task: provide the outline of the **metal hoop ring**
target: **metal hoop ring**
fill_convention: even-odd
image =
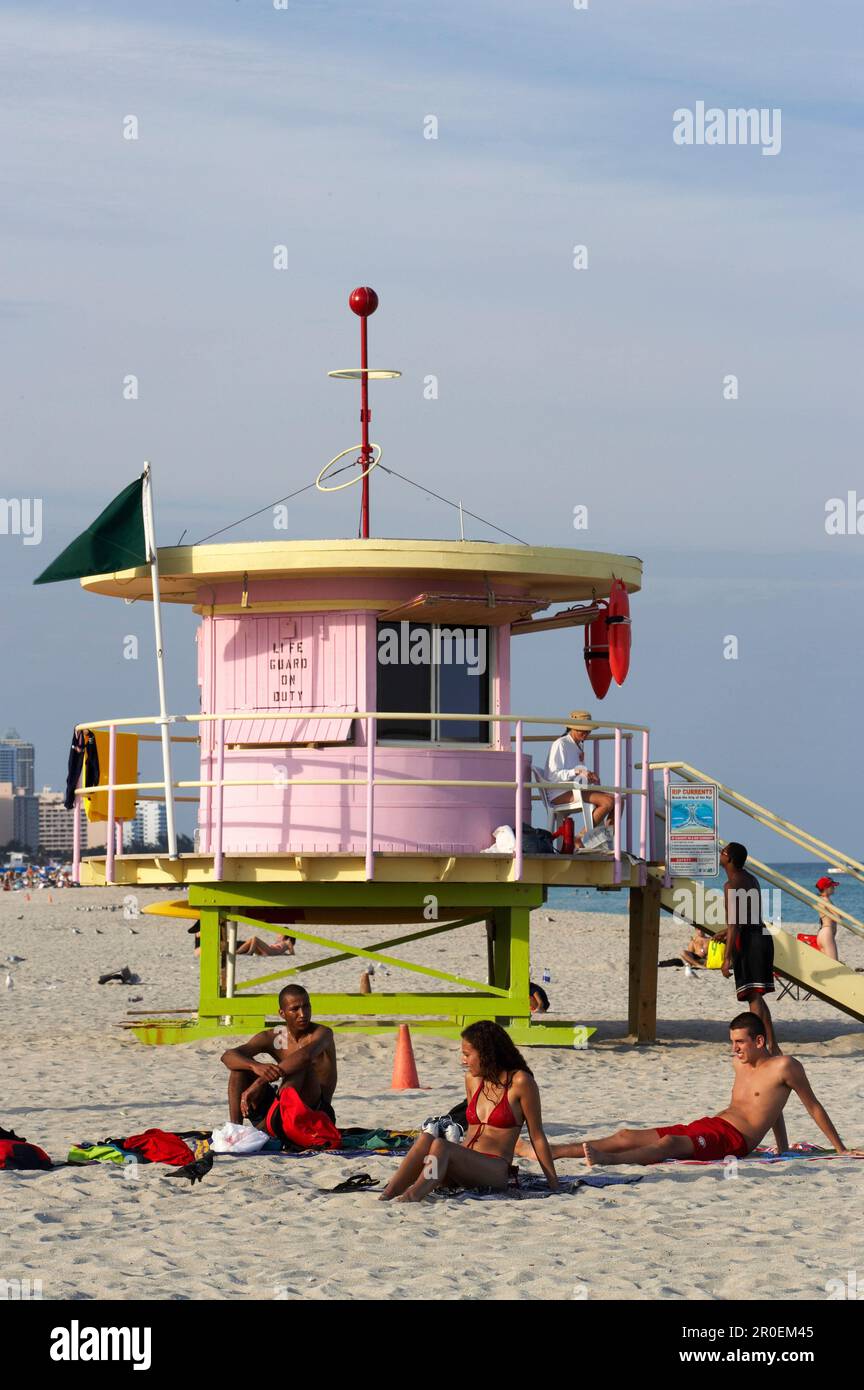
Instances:
[[[352,446],[342,451],[329,461],[318,474],[315,484],[316,488],[323,492],[333,492],[344,489],[361,481],[369,475],[381,460],[383,451],[380,445],[373,443],[370,448],[378,451],[377,456],[362,472],[351,477],[343,483],[332,486],[326,486],[321,483],[330,468],[342,458],[361,449],[363,444]]]
[[[335,379],[360,380],[364,378],[376,380],[395,379],[401,377],[401,371],[393,369],[382,369],[352,368],[350,369],[336,369],[327,372],[328,376]]]

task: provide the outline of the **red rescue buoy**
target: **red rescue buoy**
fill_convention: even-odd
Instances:
[[[609,660],[609,639],[607,623],[607,611],[604,605],[603,611],[592,624],[586,625],[584,639],[584,659],[590,682],[596,698],[603,700],[610,686],[612,677]]]
[[[623,581],[614,578],[610,593],[607,621],[609,637],[609,664],[611,673],[618,685],[623,684],[629,671],[631,644],[631,624],[629,602],[629,597]]]

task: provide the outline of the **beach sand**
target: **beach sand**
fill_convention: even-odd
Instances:
[[[739,1165],[734,1179],[716,1166],[665,1165],[645,1170],[638,1184],[535,1201],[439,1199],[416,1206],[377,1203],[374,1193],[328,1196],[319,1191],[360,1170],[385,1180],[394,1159],[272,1156],[244,1160],[219,1157],[203,1183],[192,1188],[159,1165],[134,1169],[135,1178],[102,1166],[0,1175],[0,1224],[4,1240],[3,1278],[40,1280],[44,1299],[712,1299],[823,1299],[827,1282],[861,1266],[860,1221],[864,1163],[848,1160]],[[183,923],[122,917],[123,889],[99,889],[0,895],[0,1008],[4,1058],[0,1120],[62,1160],[72,1142],[162,1128],[212,1128],[226,1119],[224,1041],[146,1048],[118,1027],[130,1009],[178,1009],[195,1003],[198,965]],[[685,1122],[725,1107],[731,1086],[726,1025],[737,1009],[732,985],[715,972],[687,980],[680,968],[659,971],[660,1042],[638,1049],[625,1043],[627,922],[625,916],[564,913],[545,907],[534,914],[534,979],[548,967],[553,1014],[599,1027],[587,1051],[532,1049],[528,1058],[540,1085],[549,1137],[599,1136],[616,1128]],[[338,1120],[344,1125],[411,1127],[456,1103],[463,1093],[457,1043],[413,1038],[422,1092],[390,1092],[393,1036],[339,1038]],[[781,1046],[799,1056],[846,1144],[864,1145],[864,1026],[820,1003],[785,1000],[774,1009]],[[410,958],[483,978],[486,938],[480,926],[418,944]],[[793,1096],[786,1111],[790,1141],[820,1142],[819,1133]],[[350,962],[315,975],[321,987],[357,989],[359,967]],[[126,964],[142,978],[138,986],[97,985],[98,974]],[[677,954],[688,933],[664,919],[660,959]],[[850,964],[864,965],[864,943],[842,932],[841,952]],[[254,959],[239,964],[242,979],[292,963]],[[375,991],[398,988],[405,975],[375,978]],[[167,894],[136,889],[140,905]],[[372,930],[354,935],[359,945],[376,939]],[[299,942],[298,963],[316,949]],[[577,1174],[582,1165],[568,1160],[560,1171]]]

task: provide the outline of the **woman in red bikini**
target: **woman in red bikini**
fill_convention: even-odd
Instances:
[[[421,1201],[438,1186],[507,1188],[515,1146],[524,1124],[551,1190],[559,1190],[550,1148],[542,1126],[539,1089],[523,1058],[503,1028],[493,1022],[484,1020],[468,1026],[462,1033],[462,1062],[465,1074],[467,1132],[462,1143],[454,1143],[426,1132],[421,1133],[382,1194],[380,1200]]]

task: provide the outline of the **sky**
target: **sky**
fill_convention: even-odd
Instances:
[[[687,761],[853,855],[864,851],[858,788],[864,533],[827,534],[826,506],[864,491],[861,457],[862,30],[858,3],[787,0],[606,0],[411,4],[244,0],[31,4],[0,9],[0,167],[5,195],[0,230],[0,401],[3,435],[0,497],[42,500],[42,542],[0,533],[0,596],[6,660],[0,678],[0,723],[37,743],[37,784],[62,786],[71,725],[82,719],[156,711],[150,609],[84,594],[74,584],[32,588],[32,579],[151,459],[160,544],[198,540],[312,481],[326,460],[357,438],[357,386],[328,379],[327,370],[356,363],[358,327],[345,302],[354,284],[374,285],[381,302],[369,328],[371,361],[404,374],[373,389],[373,429],[386,463],[536,545],[575,546],[641,556],[645,589],[635,598],[631,678],[596,706],[583,669],[580,633],[543,634],[516,648],[513,708],[549,714],[587,704],[604,717],[651,724],[654,757]],[[698,106],[780,112],[781,150],[769,156],[757,145],[675,143],[675,112]],[[372,532],[397,536],[457,536],[455,512],[381,473],[373,486]],[[359,503],[354,489],[331,496],[308,492],[289,503],[289,536],[353,536]],[[196,709],[192,614],[166,610],[169,704]],[[780,859],[786,846],[728,816],[720,830]],[[225,533],[225,540],[273,536],[268,513]],[[122,657],[127,634],[140,636],[139,661]],[[497,533],[472,522],[468,538],[494,540]],[[577,506],[588,507],[586,530],[572,526]],[[274,269],[274,247],[286,247],[287,269]],[[137,377],[138,399],[123,398],[128,376]]]

